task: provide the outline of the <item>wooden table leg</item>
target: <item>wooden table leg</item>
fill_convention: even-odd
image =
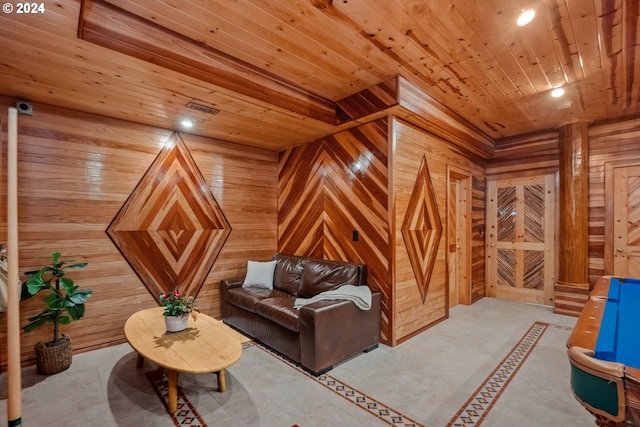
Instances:
[[[137,359],[136,366],[139,368],[143,367],[144,361],[144,357],[139,353],[137,353]]]
[[[223,369],[217,372],[218,386],[219,392],[225,392],[226,390],[225,370]]]
[[[172,414],[176,412],[177,408],[177,382],[178,376],[177,371],[168,369],[167,371],[168,379],[168,400],[169,412]]]

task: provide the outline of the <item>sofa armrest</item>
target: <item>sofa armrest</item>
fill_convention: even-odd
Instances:
[[[244,281],[244,276],[232,277],[234,278],[223,279],[220,281],[221,313],[223,320],[228,318],[227,292],[229,289],[241,287]]]
[[[235,288],[237,287],[241,287],[244,281],[244,276],[237,276],[239,277],[235,277],[221,280],[221,287],[227,289]]]
[[[330,369],[334,365],[358,353],[375,347],[379,344],[380,338],[381,294],[373,291],[370,310],[361,310],[352,301],[320,301],[300,307],[299,323],[301,350],[301,365],[314,374],[318,374]]]

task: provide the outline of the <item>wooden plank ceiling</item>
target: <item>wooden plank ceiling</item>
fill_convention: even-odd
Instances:
[[[277,151],[332,133],[350,124],[334,125],[334,103],[399,74],[494,139],[555,127],[577,119],[597,121],[640,115],[640,73],[638,65],[638,0],[262,0],[240,1],[216,0],[86,0],[45,1],[45,13],[0,13],[0,94],[178,130],[181,117],[190,116],[197,121],[192,133]],[[522,28],[515,25],[516,14],[530,6],[538,12],[532,23]],[[214,116],[185,107],[191,101],[218,111]],[[564,98],[550,98],[550,90],[558,85],[567,89]]]

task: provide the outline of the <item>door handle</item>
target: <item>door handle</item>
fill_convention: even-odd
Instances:
[[[624,252],[624,249],[620,247],[619,246],[616,250],[617,253],[621,253]]]
[[[488,245],[491,247],[495,247],[495,243],[492,242]]]

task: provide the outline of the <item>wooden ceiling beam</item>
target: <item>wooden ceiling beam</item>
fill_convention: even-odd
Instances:
[[[429,96],[408,80],[400,76],[398,80],[398,95],[399,103],[395,110],[396,115],[468,151],[485,159],[493,157],[495,150],[494,141],[482,131],[450,109]]]
[[[330,124],[336,124],[336,108],[335,103],[305,90],[289,82],[221,52],[107,3],[102,0],[83,0],[78,29],[78,37],[90,42],[212,84],[273,106]]]
[[[398,75],[337,102],[337,119],[342,124],[356,121],[361,123],[381,117],[382,113],[399,117],[439,137],[484,159],[488,159],[493,157],[495,150],[494,142],[492,138],[445,106],[441,104],[404,77]]]

